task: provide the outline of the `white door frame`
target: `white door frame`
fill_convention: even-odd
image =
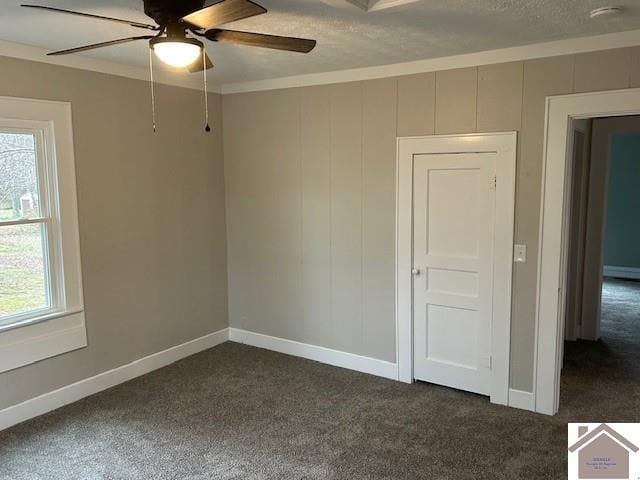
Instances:
[[[409,384],[413,382],[413,318],[412,311],[413,293],[411,272],[413,265],[413,157],[419,154],[483,153],[497,153],[496,172],[497,181],[496,196],[496,216],[494,250],[494,273],[492,339],[492,369],[491,402],[506,405],[508,401],[510,350],[511,300],[515,197],[517,133],[513,132],[460,135],[445,135],[422,137],[405,137],[397,139],[397,166],[396,259],[396,328],[398,379]]]
[[[539,262],[538,269],[536,324],[537,338],[534,379],[535,383],[535,408],[537,412],[553,415],[557,412],[559,405],[561,358],[564,335],[564,310],[566,291],[567,226],[569,222],[568,182],[570,166],[568,160],[568,131],[573,119],[640,114],[640,88],[611,91],[548,97],[546,105],[545,146],[544,153]]]

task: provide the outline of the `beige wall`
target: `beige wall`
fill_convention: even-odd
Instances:
[[[72,105],[86,319],[89,347],[0,375],[0,409],[49,391],[220,329],[227,326],[227,310],[224,191],[221,128],[221,102],[219,95],[211,95],[213,135],[203,133],[202,92],[160,85],[157,91],[158,133],[153,135],[150,124],[149,85],[143,81],[0,57],[0,95],[67,101]]]
[[[362,82],[231,95],[223,97],[228,246],[230,324],[236,327],[395,362],[394,283],[395,136],[516,130],[520,131],[517,187],[516,242],[528,245],[528,263],[515,265],[512,330],[511,387],[530,392],[533,381],[535,295],[545,97],[549,95],[640,86],[640,49],[623,49]]]
[[[202,134],[202,95],[195,90],[158,86],[158,134],[151,133],[148,84],[142,81],[0,57],[0,95],[70,101],[73,109],[83,274],[89,343],[87,348],[0,375],[0,409],[227,326],[227,260],[230,318],[232,326],[391,361],[395,361],[394,282],[395,136],[506,130],[520,130],[516,232],[516,242],[529,245],[528,264],[515,264],[513,309],[511,387],[529,391],[532,386],[534,315],[544,103],[546,95],[640,86],[640,49],[634,48],[370,81],[224,96],[211,95],[214,135]],[[222,159],[222,102],[224,111],[228,254],[225,259],[225,188]]]

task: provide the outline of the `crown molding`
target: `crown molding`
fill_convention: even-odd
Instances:
[[[113,62],[95,59],[80,55],[56,56],[47,56],[48,50],[24,44],[0,40],[0,56],[20,59],[102,73],[139,80],[149,81],[149,69]],[[194,77],[187,74],[183,71],[169,71],[165,69],[154,68],[154,80],[161,84],[199,90],[203,89],[201,76]],[[221,93],[221,88],[217,85],[209,83],[208,90],[213,93]]]
[[[587,52],[600,50],[629,47],[640,45],[640,30],[622,32],[555,41],[445,57],[379,66],[303,75],[285,77],[256,81],[223,84],[221,88],[222,94],[228,94],[318,85],[367,80],[461,68],[503,63]]]
[[[547,42],[466,54],[378,66],[284,77],[254,81],[230,83],[219,85],[210,83],[208,89],[212,93],[228,94],[338,83],[367,80],[485,65],[503,63],[618,48],[640,46],[640,29],[630,31]],[[0,56],[10,57],[97,72],[141,80],[149,81],[149,74],[146,68],[95,59],[80,55],[60,56],[46,56],[47,50],[15,42],[0,41]],[[173,72],[160,69],[154,73],[158,83],[186,88],[202,90],[201,79],[187,75],[183,72]]]

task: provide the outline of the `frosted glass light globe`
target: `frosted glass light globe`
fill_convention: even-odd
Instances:
[[[198,59],[202,52],[201,47],[192,43],[166,41],[157,43],[152,47],[157,57],[163,62],[171,66],[178,68],[186,67]]]

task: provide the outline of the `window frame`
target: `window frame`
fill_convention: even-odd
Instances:
[[[38,216],[14,219],[4,221],[0,220],[0,228],[24,225],[39,225],[43,227],[46,243],[43,247],[43,259],[47,306],[1,317],[0,318],[0,332],[35,322],[64,311],[64,302],[63,273],[59,260],[61,256],[60,245],[60,225],[55,214],[58,210],[58,204],[57,185],[55,181],[55,164],[52,160],[51,141],[53,134],[50,123],[38,121],[30,121],[0,118],[0,132],[5,133],[28,134],[33,135],[34,139],[36,170],[38,189]]]
[[[35,142],[39,192],[39,216],[32,219],[17,219],[0,222],[0,228],[12,225],[36,224],[44,225],[47,247],[43,249],[45,274],[48,278],[48,307],[6,316],[0,324],[0,373],[79,348],[87,346],[82,286],[76,187],[71,108],[70,103],[4,97],[0,97],[0,130],[35,134]]]

